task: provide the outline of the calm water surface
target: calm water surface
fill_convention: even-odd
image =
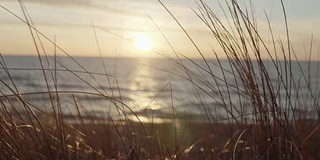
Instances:
[[[197,116],[205,115],[205,110],[215,115],[219,115],[223,117],[225,111],[218,108],[222,106],[221,97],[223,94],[235,104],[239,103],[239,100],[244,98],[239,98],[239,91],[231,87],[227,88],[224,80],[226,80],[230,86],[238,86],[242,91],[246,88],[240,83],[234,83],[237,76],[229,73],[232,69],[227,61],[221,61],[224,71],[223,73],[217,65],[219,63],[215,60],[209,60],[211,71],[208,70],[203,60],[192,59],[193,62],[186,60],[181,61],[189,70],[187,74],[184,68],[177,64],[178,60],[156,59],[103,58],[103,63],[101,58],[83,57],[75,57],[76,62],[67,57],[58,57],[56,64],[51,56],[48,59],[42,58],[43,67],[49,70],[42,72],[40,63],[38,57],[28,56],[5,56],[4,61],[1,61],[2,67],[0,77],[2,81],[1,89],[2,95],[8,95],[19,92],[24,100],[34,106],[34,110],[40,109],[41,110],[52,111],[52,107],[57,105],[54,92],[51,96],[51,100],[48,91],[52,92],[59,91],[59,103],[62,107],[65,115],[77,115],[75,104],[71,94],[75,96],[77,105],[80,106],[82,113],[88,116],[92,115],[104,118],[112,117],[116,119],[119,115],[119,111],[132,117],[132,111],[141,116],[141,120],[149,121],[151,116],[155,120],[158,118],[167,118],[171,116],[173,107],[177,113],[190,114]],[[319,62],[313,62],[309,63],[303,62],[298,63],[294,62],[292,66],[294,72],[292,73],[296,86],[292,87],[292,96],[299,92],[302,101],[311,94],[315,96],[318,95],[317,89],[319,85],[318,79],[319,73]],[[285,69],[278,71],[276,69],[271,61],[266,61],[265,63],[274,87],[281,86],[278,74],[284,75]],[[287,93],[280,91],[281,96],[286,96]],[[11,97],[11,101],[18,103],[16,99]],[[278,63],[283,69],[284,63]],[[9,68],[8,72],[2,68],[4,67]],[[214,77],[207,73],[212,71]],[[197,82],[195,86],[190,80]],[[118,100],[110,102],[110,98]],[[222,92],[217,93],[218,89]]]

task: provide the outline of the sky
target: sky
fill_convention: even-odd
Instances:
[[[50,39],[56,39],[56,44],[73,56],[100,56],[99,47],[101,51],[102,56],[129,57],[151,57],[174,56],[172,51],[162,34],[163,33],[174,48],[178,53],[191,58],[199,58],[200,56],[197,51],[188,38],[173,19],[157,0],[23,0],[25,5],[36,28]],[[320,0],[314,0],[303,1],[299,0],[284,0],[287,14],[291,41],[299,59],[307,59],[307,51],[310,45],[311,37],[313,37],[313,43],[315,54],[316,53],[320,36],[320,10],[316,7],[320,6]],[[180,22],[205,56],[210,58],[214,57],[210,46],[216,50],[222,58],[224,56],[209,30],[201,21],[193,11],[198,9],[197,2],[200,0],[163,0],[162,2]],[[7,55],[35,55],[36,51],[29,31],[27,26],[2,8],[0,8],[0,53]],[[260,0],[254,1],[254,11],[262,37],[266,38],[267,43],[270,36],[266,30],[268,28],[265,13],[267,14],[271,22],[275,37],[285,39],[285,28],[283,16],[281,9],[280,0]],[[19,3],[14,0],[0,0],[0,5],[21,17],[23,16]],[[228,17],[224,17],[217,2],[223,3],[223,0],[208,0],[204,2],[218,15],[220,15],[223,22],[227,22]],[[138,37],[145,37],[152,40],[152,48],[143,51],[136,45]],[[47,54],[54,54],[54,46],[49,42],[42,38],[43,45]],[[248,5],[249,0],[238,0],[242,6]],[[62,51],[57,51],[58,54],[63,55]],[[99,48],[97,44],[95,37],[97,36]],[[313,59],[318,58],[314,54]]]

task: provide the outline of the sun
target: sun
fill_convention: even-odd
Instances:
[[[140,51],[149,51],[154,47],[154,43],[152,39],[149,36],[145,35],[138,35],[140,36],[136,36],[135,43],[135,47]]]

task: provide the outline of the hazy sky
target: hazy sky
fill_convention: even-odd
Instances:
[[[55,37],[58,45],[72,55],[95,56],[99,55],[92,26],[92,23],[96,26],[105,30],[95,28],[103,56],[108,56],[153,57],[157,56],[161,53],[169,56],[173,56],[169,46],[157,28],[149,18],[148,14],[163,32],[177,51],[189,57],[199,57],[195,49],[179,27],[161,5],[157,0],[24,0],[27,9],[37,29],[51,39]],[[320,35],[320,11],[318,7],[320,4],[320,0],[309,0],[305,1],[297,0],[284,0],[288,16],[292,43],[300,59],[306,58],[304,50],[309,47],[311,36],[313,35],[315,50],[317,49]],[[162,1],[178,19],[195,41],[201,50],[209,57],[213,57],[209,45],[211,45],[219,50],[214,41],[213,37],[205,26],[191,9],[197,9],[196,1],[192,0],[164,0]],[[35,49],[27,26],[0,7],[0,52],[3,54],[35,54]],[[264,10],[270,18],[276,37],[284,37],[284,23],[279,0],[260,0],[254,2],[254,10],[258,19],[259,29],[267,28],[266,19],[264,15]],[[155,45],[152,51],[142,53],[135,46],[133,42],[139,35],[144,35],[153,39]],[[21,17],[23,17],[18,1],[12,0],[0,0],[0,5],[8,9]],[[218,6],[217,1],[223,2],[223,0],[207,0],[208,4],[223,20],[224,18]],[[48,55],[53,53],[53,45],[42,39]],[[238,1],[243,5],[248,4],[249,1],[243,0]],[[268,37],[268,33],[261,33],[262,36]]]

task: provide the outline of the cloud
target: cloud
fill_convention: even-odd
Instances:
[[[33,4],[47,6],[49,7],[62,9],[70,8],[74,8],[90,10],[98,10],[115,14],[127,15],[136,16],[141,16],[142,14],[131,9],[126,7],[120,3],[120,1],[115,0],[111,0],[105,1],[99,0],[93,1],[95,0],[24,0],[23,3],[28,4],[35,5]],[[12,0],[0,0],[0,2],[11,2],[12,4]],[[134,3],[135,1],[140,2],[143,0],[135,0],[129,3]],[[17,3],[19,2],[15,2],[13,3]]]
[[[143,10],[157,11],[164,12],[165,10],[160,3],[155,0],[154,1],[150,0],[93,0],[22,0],[25,4],[51,7],[52,8],[66,9],[75,8],[85,10],[97,10],[117,15],[142,16],[146,16]],[[178,0],[177,2],[173,2],[169,1],[163,3],[173,12],[184,14],[184,10],[190,10],[188,3]],[[0,2],[18,3],[17,1],[7,0],[0,0]]]
[[[78,6],[85,5],[85,6],[94,4],[92,2],[94,1],[88,0],[23,0],[23,2],[28,3],[47,4],[45,5],[60,5],[67,6],[65,5]],[[0,0],[1,3],[1,1],[8,2],[12,2],[12,0]]]
[[[92,19],[96,25],[103,26],[116,27],[137,30],[145,30],[149,28],[155,28],[145,12],[154,19],[161,28],[173,27],[177,25],[165,10],[157,1],[143,0],[107,0],[109,1],[101,0],[24,0],[27,8],[31,16],[38,25],[57,26],[62,26],[83,27],[91,24]],[[181,6],[174,5],[170,3],[168,7],[172,10],[178,19],[184,24],[190,24],[190,16],[186,16],[187,11],[193,14],[190,8],[185,8]],[[15,10],[15,12],[19,12],[18,1],[0,0],[1,5],[11,4],[11,8]],[[13,21],[10,17],[6,17],[0,20],[1,22],[8,23],[17,23],[17,21]]]

